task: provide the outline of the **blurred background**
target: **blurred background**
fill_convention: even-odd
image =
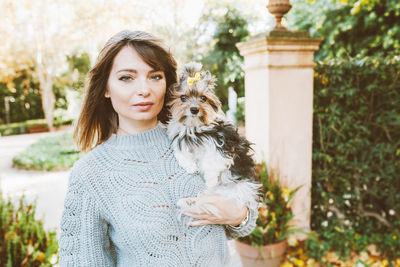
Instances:
[[[0,267],[11,258],[16,262],[40,262],[52,265],[56,263],[58,227],[68,180],[69,169],[82,153],[76,150],[72,137],[73,124],[79,113],[84,91],[86,75],[104,44],[113,34],[125,29],[147,31],[164,40],[175,56],[180,66],[190,61],[199,61],[218,78],[217,94],[223,103],[223,110],[227,112],[230,86],[236,96],[234,119],[240,127],[245,124],[243,59],[235,44],[245,41],[251,36],[271,30],[276,21],[266,8],[267,0],[150,0],[146,1],[126,0],[0,0],[0,189],[2,196],[0,203]],[[312,37],[322,37],[323,41],[315,55],[314,96],[312,200],[311,227],[317,238],[300,243],[296,241],[294,247],[287,255],[286,266],[390,266],[400,266],[400,62],[400,1],[394,0],[291,0],[292,8],[282,21],[289,30],[309,31]],[[35,237],[27,244],[22,237],[19,241],[8,237],[23,235],[10,226],[24,223],[16,228],[31,232],[35,229]],[[6,247],[13,242],[21,244],[22,252],[6,252]],[[11,202],[21,207],[19,215],[12,212]],[[48,243],[46,248],[36,245],[44,240]],[[27,202],[16,204],[24,194]],[[35,219],[43,219],[43,231],[41,224]]]

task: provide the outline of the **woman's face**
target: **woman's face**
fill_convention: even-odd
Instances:
[[[140,56],[133,47],[125,46],[120,51],[114,59],[108,80],[107,89],[105,97],[110,98],[113,107],[119,118],[119,127],[126,133],[132,133],[139,132],[153,128],[157,123],[157,117],[163,106],[166,89],[166,81],[164,72],[160,70],[155,70],[144,62]]]

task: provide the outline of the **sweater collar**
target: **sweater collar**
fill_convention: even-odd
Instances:
[[[113,133],[109,139],[105,143],[105,144],[121,148],[137,147],[150,146],[156,145],[165,144],[169,143],[169,140],[167,136],[165,127],[159,122],[156,126],[148,130],[141,132],[133,134],[127,135],[117,134]]]

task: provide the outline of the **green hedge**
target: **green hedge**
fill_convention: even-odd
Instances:
[[[28,126],[37,126],[42,125],[47,127],[47,123],[46,123],[45,119],[38,119],[34,120],[30,120],[22,122],[13,123],[0,125],[0,136],[3,136],[21,134],[28,133]],[[54,122],[54,127],[58,127],[62,125],[70,125],[74,122],[73,121],[72,119],[65,119],[57,120],[57,118]]]
[[[19,169],[48,171],[67,170],[73,166],[74,162],[81,158],[82,152],[77,151],[74,144],[72,133],[67,132],[58,136],[56,136],[43,138],[29,147],[24,151],[13,158],[13,166]]]
[[[313,138],[312,227],[328,242],[319,247],[326,249],[334,249],[348,256],[351,249],[363,250],[368,243],[376,243],[379,249],[389,257],[400,256],[400,95],[400,57],[390,58],[369,58],[345,60],[331,60],[317,63],[315,80]]]
[[[0,266],[9,267],[18,267],[22,266],[31,267],[49,267],[57,264],[58,260],[57,251],[58,253],[58,242],[56,236],[56,232],[45,232],[42,221],[35,219],[35,205],[27,203],[23,197],[19,200],[19,204],[16,208],[10,200],[4,200],[0,191]]]

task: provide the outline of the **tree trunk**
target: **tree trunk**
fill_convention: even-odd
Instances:
[[[40,85],[42,93],[42,106],[44,113],[46,121],[48,125],[50,131],[54,131],[55,129],[53,125],[54,118],[53,115],[55,100],[55,96],[52,89],[53,85],[53,81],[46,81],[45,83],[41,83]]]

